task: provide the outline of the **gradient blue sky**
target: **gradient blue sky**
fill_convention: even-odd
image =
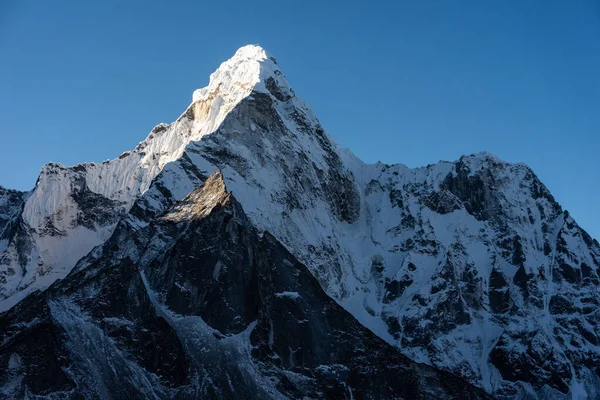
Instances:
[[[26,190],[32,188],[42,164],[51,160],[69,164],[113,158],[141,141],[156,123],[174,121],[190,102],[193,90],[207,84],[210,73],[244,44],[259,43],[274,55],[297,93],[312,105],[328,132],[366,161],[402,162],[410,167],[459,158],[462,154],[487,150],[509,161],[522,161],[531,166],[559,200],[594,237],[600,238],[600,3],[596,0],[429,1],[367,2],[280,1],[58,1],[4,0],[0,4],[0,185]]]

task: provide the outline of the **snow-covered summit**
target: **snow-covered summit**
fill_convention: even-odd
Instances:
[[[274,85],[288,97],[293,97],[293,92],[277,64],[274,57],[258,45],[247,45],[237,50],[232,58],[224,62],[220,66],[210,77],[209,85],[193,92],[193,102],[204,101],[220,96],[228,103],[236,103],[253,90],[265,93],[271,92]]]

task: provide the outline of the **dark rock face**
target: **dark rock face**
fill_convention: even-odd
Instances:
[[[270,77],[266,79],[265,84],[270,93],[278,100],[281,101],[285,101],[289,100],[292,96],[288,93],[284,93],[282,89],[278,86],[274,78]]]
[[[503,275],[502,272],[494,268],[491,272],[489,280],[489,297],[491,310],[495,313],[501,314],[505,313],[509,310],[510,302],[510,288]]]
[[[486,172],[488,173],[471,175],[471,171],[466,163],[461,160],[455,166],[456,175],[448,175],[441,186],[446,189],[457,197],[462,201],[467,212],[479,220],[488,220],[493,214],[497,214],[498,207],[497,204],[498,200],[493,192],[490,188],[494,186],[494,176],[489,168]]]
[[[0,317],[0,392],[6,398],[20,398],[27,395],[67,398],[303,398],[421,398],[425,399],[448,398],[464,399],[489,398],[485,393],[448,374],[411,361],[362,326],[323,292],[315,278],[269,233],[259,233],[248,220],[239,204],[225,189],[220,173],[215,173],[206,183],[139,232],[115,232],[121,239],[109,241],[93,264],[82,270],[75,270],[64,280],[56,283],[43,293],[34,294]]]
[[[25,393],[40,395],[126,398],[137,395],[154,380],[155,390],[161,392],[159,381],[169,385],[182,385],[189,381],[187,361],[175,332],[164,320],[156,315],[139,274],[131,260],[125,260],[109,269],[100,268],[76,274],[43,294],[34,294],[9,312],[0,316],[0,324],[3,328],[3,343],[0,350],[2,393],[9,398],[20,398]],[[144,384],[140,380],[151,380]]]
[[[8,238],[10,235],[8,231],[10,230],[9,222],[20,212],[24,201],[27,195],[27,192],[23,192],[4,188],[5,187],[0,186],[0,240]]]
[[[430,195],[424,199],[424,203],[427,207],[436,212],[443,215],[450,213],[461,208],[460,202],[453,193],[447,190],[443,190],[440,192],[435,192]],[[452,182],[452,178],[447,178],[446,184],[450,184],[447,182]]]
[[[547,385],[565,394],[569,392],[569,387],[567,383],[571,376],[568,364],[561,360],[560,356],[554,353],[553,347],[544,333],[538,332],[536,335],[526,340],[527,347],[518,353],[513,350],[508,348],[513,339],[506,336],[502,336],[490,354],[490,358],[493,364],[497,366],[503,378],[510,381],[516,382],[520,381],[529,382],[535,387],[540,387]]]
[[[83,226],[91,230],[96,230],[96,226],[104,226],[116,223],[123,215],[123,213],[115,210],[120,210],[120,206],[119,202],[111,200],[99,194],[93,192],[87,187],[85,180],[81,179],[73,183],[71,197],[77,205],[79,210],[77,217],[72,223],[72,227]]]

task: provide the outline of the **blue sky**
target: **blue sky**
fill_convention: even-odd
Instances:
[[[293,1],[125,1],[105,0],[101,2],[6,0],[0,1],[0,184],[10,188],[31,189],[44,162],[57,161],[67,164],[113,158],[138,144],[156,123],[173,121],[189,104],[193,90],[206,85],[210,73],[244,44],[258,43],[274,54],[296,92],[310,103],[328,132],[367,162],[404,163],[411,167],[456,158],[463,154],[487,150],[507,160],[526,162],[585,229],[600,240],[600,3],[594,0],[446,1],[351,2]]]

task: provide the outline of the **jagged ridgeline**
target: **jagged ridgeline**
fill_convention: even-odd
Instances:
[[[506,163],[485,152],[412,170],[402,165],[365,164],[327,135],[310,108],[293,92],[274,58],[258,46],[245,46],[213,73],[208,86],[194,92],[192,104],[174,123],[157,125],[142,143],[114,160],[67,167],[56,163],[44,166],[34,189],[27,194],[0,188],[0,311],[0,393],[8,399],[29,396],[103,398],[451,398],[563,399],[600,397],[599,243],[579,227],[526,165]]]

